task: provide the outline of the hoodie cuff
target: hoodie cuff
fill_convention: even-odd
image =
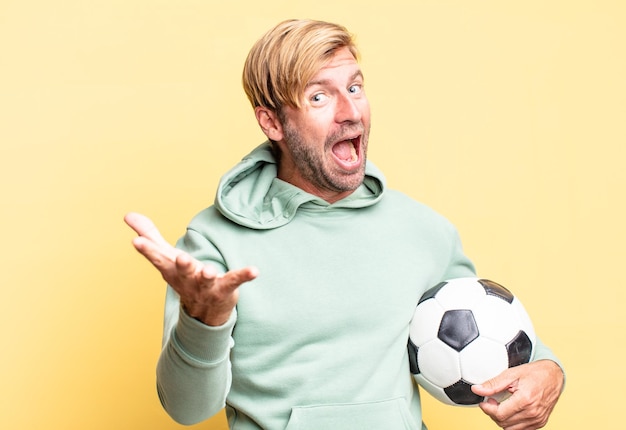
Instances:
[[[178,323],[174,331],[174,340],[179,350],[190,358],[205,364],[210,364],[220,362],[227,358],[234,343],[231,336],[232,330],[236,321],[236,311],[233,310],[228,321],[222,325],[214,327],[206,325],[189,316],[181,307],[179,315]]]

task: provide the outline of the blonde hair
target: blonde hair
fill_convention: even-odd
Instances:
[[[307,84],[316,73],[329,61],[336,50],[346,46],[358,61],[359,55],[354,38],[343,26],[322,21],[306,20],[288,20],[280,23],[259,39],[251,49],[245,62],[242,79],[244,89],[253,107],[263,106],[280,113],[282,107],[287,105],[298,109],[301,104],[301,98]]]

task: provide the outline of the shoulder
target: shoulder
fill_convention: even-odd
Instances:
[[[450,223],[444,216],[428,205],[413,198],[400,191],[393,189],[387,189],[384,198],[382,202],[385,207],[392,210],[394,209],[398,214],[405,213],[412,217],[417,217],[445,223]]]
[[[380,208],[388,219],[401,226],[409,233],[413,233],[418,234],[423,237],[442,238],[451,239],[458,236],[457,229],[448,218],[428,205],[413,198],[400,191],[388,189],[379,204]]]
[[[230,224],[214,206],[210,206],[197,213],[188,224],[184,234],[177,243],[177,247],[181,248],[189,252],[192,250],[202,248],[213,242],[217,233],[224,230],[226,223]]]
[[[191,220],[188,225],[188,229],[194,230],[200,232],[205,230],[217,224],[224,222],[225,220],[224,216],[220,213],[214,205],[211,205],[196,214]]]

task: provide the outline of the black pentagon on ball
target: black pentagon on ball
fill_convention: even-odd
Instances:
[[[478,281],[483,287],[487,295],[494,296],[504,300],[509,303],[509,304],[513,302],[514,296],[510,291],[503,286],[495,282],[485,279],[479,279]]]
[[[479,330],[471,310],[458,309],[447,311],[443,314],[439,328],[438,334],[438,338],[453,349],[459,352],[479,336]]]
[[[410,369],[411,374],[419,374],[420,372],[418,361],[418,347],[409,339],[407,346],[408,350]]]
[[[530,362],[533,347],[532,342],[528,336],[524,331],[519,331],[517,335],[506,345],[509,363],[509,367],[513,367]]]
[[[459,405],[472,405],[477,404],[483,401],[484,397],[477,395],[471,391],[471,386],[472,385],[461,379],[452,385],[448,387],[444,388],[444,391],[449,398],[455,403]]]
[[[448,282],[444,281],[431,288],[424,292],[420,299],[418,303],[418,305],[426,300],[433,298]]]

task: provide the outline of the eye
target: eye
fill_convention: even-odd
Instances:
[[[355,85],[351,85],[348,89],[349,92],[353,94],[357,94],[361,93],[362,89],[362,85],[358,84],[353,84]]]
[[[321,104],[325,102],[328,98],[328,96],[324,93],[314,93],[309,99],[312,105],[313,104]]]

